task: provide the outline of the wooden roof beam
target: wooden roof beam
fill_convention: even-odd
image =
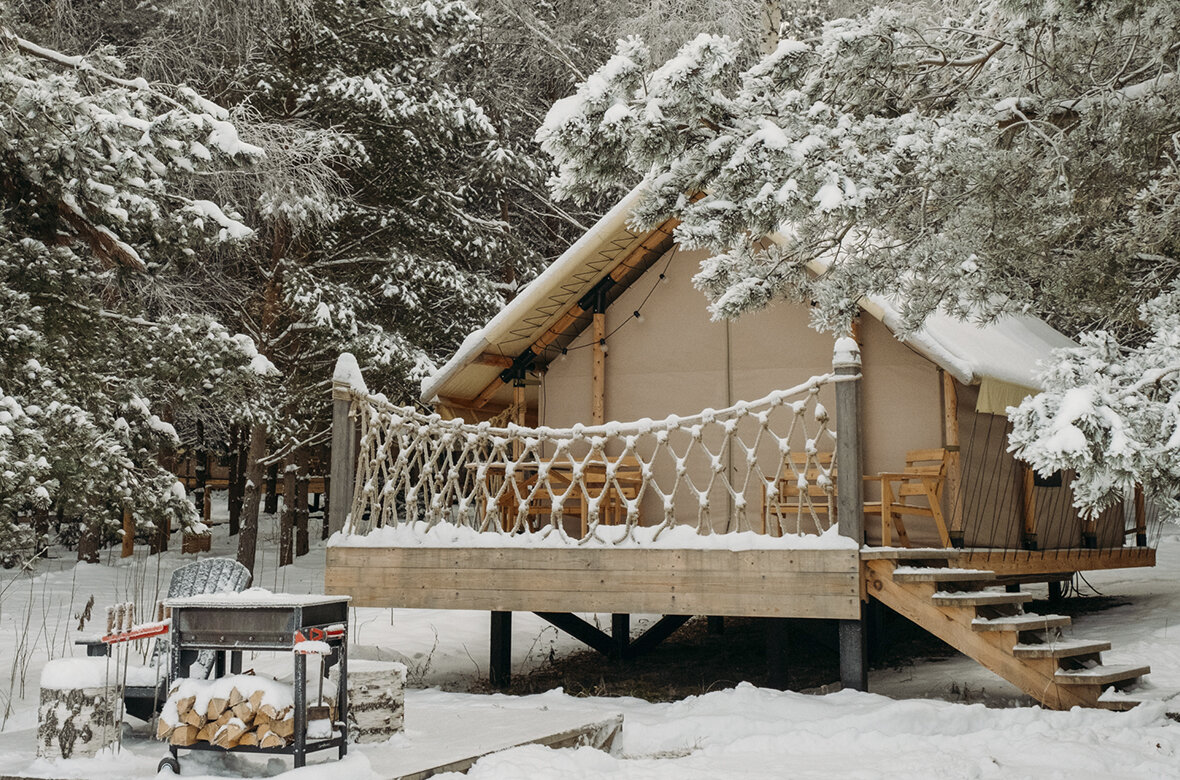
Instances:
[[[659,226],[605,276],[617,284],[630,272],[641,268],[653,252],[658,256],[667,251],[673,241],[672,234],[680,220],[670,219]],[[567,329],[590,311],[581,305],[584,298],[579,298],[561,318],[551,326],[522,353],[521,358],[527,352],[532,352],[534,357],[540,357],[548,346],[564,335]],[[506,383],[501,376],[497,376],[470,401],[470,408],[482,409]],[[509,367],[515,362],[509,359]],[[490,353],[481,353],[481,358]]]

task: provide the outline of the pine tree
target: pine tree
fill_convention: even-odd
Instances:
[[[188,292],[218,271],[194,257],[251,234],[233,211],[210,200],[203,174],[247,166],[261,151],[241,141],[226,112],[187,89],[166,89],[121,76],[122,63],[102,52],[83,59],[36,46],[0,26],[0,534],[9,561],[27,545],[28,527],[17,525],[18,515],[46,513],[51,505],[93,539],[130,509],[141,529],[174,522],[198,531],[197,519],[176,478],[159,465],[159,454],[177,444],[176,430],[163,418],[200,403],[242,404],[273,369],[247,336],[233,334],[196,306]]]

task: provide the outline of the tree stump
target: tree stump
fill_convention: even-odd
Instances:
[[[348,669],[348,718],[351,741],[362,743],[383,742],[393,735],[401,732],[404,727],[404,692],[407,668],[401,663],[376,661],[351,660]],[[332,677],[338,681],[335,668]]]
[[[103,748],[115,742],[121,725],[116,718],[123,690],[117,685],[105,683],[105,658],[96,664],[87,659],[59,659],[48,663],[42,672],[37,738],[37,756],[43,758],[73,758],[94,756]]]

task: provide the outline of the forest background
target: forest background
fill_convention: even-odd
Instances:
[[[90,560],[129,523],[159,547],[165,527],[201,531],[196,501],[177,488],[172,471],[181,458],[223,457],[231,462],[231,531],[240,531],[239,558],[252,565],[261,492],[267,478],[304,479],[327,441],[330,368],[342,350],[356,354],[370,384],[398,402],[414,403],[418,381],[574,240],[646,170],[650,186],[636,224],[681,218],[680,241],[715,251],[696,280],[718,316],[731,317],[783,297],[816,300],[816,327],[839,333],[861,294],[904,295],[911,328],[937,307],[974,320],[1029,310],[1083,343],[1051,369],[1051,389],[1015,415],[1014,447],[1041,470],[1073,469],[1082,508],[1098,509],[1140,482],[1160,496],[1180,491],[1180,293],[1176,292],[1180,21],[1168,0],[904,1],[879,10],[860,0],[671,0],[409,2],[405,0],[162,0],[156,3],[8,0],[0,11],[0,549],[9,566],[62,539]],[[792,225],[795,243],[767,253],[761,238]],[[801,269],[836,249],[830,272],[811,279]],[[285,535],[287,560],[302,543]]]

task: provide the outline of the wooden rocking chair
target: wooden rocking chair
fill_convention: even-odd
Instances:
[[[895,529],[900,544],[905,547],[911,546],[903,517],[909,516],[928,517],[932,519],[943,547],[950,547],[951,543],[941,506],[942,489],[946,478],[947,454],[944,448],[911,451],[907,453],[905,470],[901,472],[885,472],[863,478],[867,481],[880,482],[881,501],[865,503],[865,514],[881,514],[881,546],[892,546],[892,536]]]

